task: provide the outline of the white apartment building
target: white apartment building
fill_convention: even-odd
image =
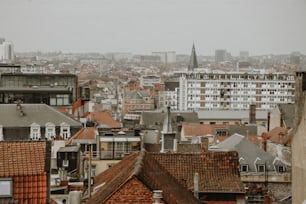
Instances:
[[[222,109],[229,110],[248,110],[250,104],[256,104],[257,110],[269,110],[273,108],[278,104],[294,103],[295,77],[293,74],[283,73],[269,73],[261,71],[252,71],[251,73],[235,72],[207,71],[187,71],[179,73],[179,84],[178,105],[179,111],[196,110],[218,110]]]
[[[0,43],[0,62],[6,62],[4,63],[11,62],[14,60],[14,46],[12,42],[6,41],[2,41],[2,43]]]

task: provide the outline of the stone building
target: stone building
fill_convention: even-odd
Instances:
[[[306,182],[306,159],[305,161],[306,150],[305,146],[306,142],[305,132],[306,132],[306,122],[305,109],[306,111],[305,102],[306,80],[306,68],[300,69],[296,71],[296,78],[295,111],[294,134],[292,140],[292,195],[293,203],[299,204],[306,200],[306,188],[303,186]]]

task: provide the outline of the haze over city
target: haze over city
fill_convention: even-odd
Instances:
[[[149,53],[153,51],[167,51],[171,50],[184,54],[189,54],[193,42],[195,43],[198,53],[202,55],[213,55],[216,49],[225,49],[237,56],[240,50],[247,50],[251,55],[272,54],[285,54],[295,51],[306,53],[306,23],[306,0],[300,0],[208,0],[204,1],[192,0],[169,1],[158,0],[152,1],[130,0],[126,1],[112,0],[94,0],[90,1],[78,0],[1,0],[0,5],[0,21],[1,29],[0,36],[14,43],[16,52],[40,51],[47,52],[52,51],[75,52],[120,52]]]

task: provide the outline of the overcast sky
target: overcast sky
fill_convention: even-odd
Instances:
[[[147,54],[153,51],[175,51],[179,54],[190,54],[193,41],[195,43],[197,54],[206,55],[214,55],[215,49],[224,49],[237,56],[240,50],[248,50],[250,55],[267,54],[288,54],[293,51],[299,51],[306,55],[306,0],[0,0],[0,36],[14,43],[16,52],[31,51],[94,52],[131,52],[135,54]]]

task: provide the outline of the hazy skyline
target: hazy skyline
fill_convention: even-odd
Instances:
[[[146,0],[0,0],[0,36],[14,43],[16,52],[32,51],[95,52],[116,52],[149,53],[153,51],[175,51],[179,54],[190,54],[193,41],[198,55],[214,55],[215,49],[225,49],[235,56],[244,50],[249,51],[250,55],[269,54],[288,54],[294,51],[299,51],[306,55],[306,0],[156,0],[152,1]]]

